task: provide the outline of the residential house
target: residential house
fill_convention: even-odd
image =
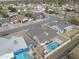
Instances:
[[[17,16],[19,14],[16,12],[9,12],[7,13],[9,17]]]
[[[79,42],[78,38],[79,40],[79,29],[73,29],[73,30],[66,32],[63,34],[56,36],[54,37],[56,38],[53,38],[52,42],[56,42],[60,44],[59,46],[54,49],[51,50],[53,51],[46,53],[45,54],[46,47],[45,49],[46,44],[42,46],[41,45],[36,48],[35,48],[38,56],[39,56],[40,59],[42,58],[47,59],[52,59],[52,57],[55,58],[59,58],[57,59],[61,58],[70,52],[70,50],[72,50]],[[49,45],[48,43],[47,45]],[[51,42],[50,43],[51,45]],[[74,44],[73,45],[73,43],[74,43]]]
[[[71,25],[66,23],[67,22],[60,21],[56,21],[58,22],[54,22],[48,23],[48,27],[52,29],[57,31],[57,33],[63,33],[67,31],[71,30],[75,27]]]
[[[0,37],[0,46],[1,44],[0,49],[0,55],[3,55],[9,52],[15,51],[13,52],[15,52],[20,49],[26,49],[27,47],[27,45],[23,37],[16,37],[6,38]]]
[[[45,58],[46,59],[51,59],[52,57],[55,58],[61,58],[69,53],[74,47],[78,45],[79,41],[78,38],[79,40],[79,29],[74,29],[72,30],[67,32],[63,34],[58,36],[58,40],[59,39],[64,41],[64,43],[60,45],[57,49],[53,50],[46,55]],[[63,38],[63,39],[62,40],[62,38]],[[61,53],[61,51],[62,51],[62,52]]]
[[[24,39],[28,46],[29,45],[36,46],[37,45],[28,34],[27,31],[18,31],[20,32],[13,33],[6,37],[8,37],[9,38],[14,36],[19,37],[23,37]]]
[[[45,18],[45,17],[44,13],[36,11],[33,11],[33,16],[32,17],[36,19],[40,19],[41,17],[41,19],[44,18]]]
[[[41,27],[43,26],[39,27],[41,26],[35,27],[37,26],[33,27],[26,32],[28,33],[30,37],[33,37],[31,38],[39,44],[44,43],[46,41],[51,40],[56,36],[58,35],[55,30],[53,30],[47,27]]]
[[[13,17],[12,16],[11,21],[17,23],[21,23],[25,22],[29,20],[28,18],[22,15],[18,15]]]

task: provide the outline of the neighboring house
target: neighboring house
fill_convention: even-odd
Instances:
[[[71,39],[77,35],[78,33],[79,35],[79,29],[78,28],[74,28],[76,29],[73,29],[64,33],[63,35],[70,38]]]
[[[33,51],[32,48],[32,46],[33,48],[35,44],[36,45],[34,41],[30,38],[26,32],[27,31],[22,31],[14,33],[13,33],[4,37],[1,37],[0,40],[0,46],[1,44],[0,49],[0,58],[3,59],[15,59],[16,58],[15,53],[16,52],[17,54],[17,52],[22,50],[28,53],[28,54],[32,56]],[[28,47],[30,49],[27,51],[24,50],[27,50]],[[28,57],[27,53],[26,56]]]
[[[6,53],[14,51],[15,52],[20,49],[26,49],[27,47],[27,45],[23,37],[18,37],[14,36],[16,37],[12,37],[8,39],[9,38],[4,38],[0,37],[0,55],[6,54]]]
[[[40,12],[35,12],[37,11],[34,12],[33,10],[33,16],[32,17],[36,19],[38,19],[42,18],[40,19],[44,18],[45,18],[45,17],[44,13]]]
[[[74,29],[72,30],[67,32],[63,34],[55,36],[55,39],[54,37],[52,42],[56,42],[60,44],[57,48],[51,50],[53,51],[46,53],[45,52],[46,48],[44,44],[44,46],[41,46],[41,45],[36,48],[35,47],[36,52],[40,59],[42,58],[47,59],[52,59],[53,56],[53,58],[57,58],[57,59],[62,57],[63,56],[68,55],[66,54],[70,52],[69,51],[73,49],[73,47],[75,47],[77,43],[78,45],[79,39],[78,41],[79,37],[79,29]],[[78,51],[78,48],[77,48],[75,52]],[[77,54],[79,53],[76,54],[78,58],[78,56]],[[73,44],[74,43],[76,44]],[[52,46],[53,46],[53,45],[52,44]]]
[[[19,32],[13,33],[8,36],[9,37],[13,37],[14,36],[19,37],[23,37],[25,41],[27,44],[28,45],[36,46],[37,45],[26,32],[27,31],[21,31]]]
[[[56,33],[56,31],[46,27],[34,27],[30,29],[26,32],[28,33],[31,38],[32,36],[32,39],[39,43],[40,45],[40,43],[44,43],[45,41],[52,40],[55,36],[59,35]]]
[[[19,14],[15,12],[8,12],[8,16],[10,17],[17,16]]]
[[[52,23],[49,23],[48,26],[50,28],[54,30],[55,30],[60,33],[64,33],[66,31],[73,29],[74,27],[69,24],[68,24],[64,22],[56,22]]]
[[[9,19],[7,18],[2,18],[1,16],[0,21],[2,24],[5,23],[9,23]]]
[[[15,22],[20,23],[18,22],[22,23],[29,20],[28,18],[22,15],[19,15],[15,16],[11,18],[11,21],[17,23]]]
[[[4,26],[4,24],[7,24],[8,26],[9,20],[8,18],[0,18],[0,26]]]

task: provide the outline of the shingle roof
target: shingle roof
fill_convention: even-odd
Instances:
[[[15,20],[18,22],[23,21],[23,19],[27,19],[28,18],[22,15],[16,15],[18,16],[13,16],[15,17],[11,18],[12,21]]]

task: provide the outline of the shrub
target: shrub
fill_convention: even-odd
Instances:
[[[16,8],[10,7],[7,8],[11,11],[9,12],[17,12]]]
[[[73,18],[70,20],[70,23],[75,25],[79,25],[79,19]]]
[[[30,12],[28,12],[24,15],[27,17],[32,17],[33,13],[29,11]]]
[[[48,6],[46,6],[45,11],[47,14],[48,10]]]

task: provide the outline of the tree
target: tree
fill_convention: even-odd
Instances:
[[[11,12],[17,12],[16,8],[12,7],[8,7],[8,8],[10,11]]]
[[[1,5],[0,8],[1,11],[3,9]]]
[[[34,4],[38,3],[39,0],[32,0],[29,2],[34,3],[36,3]]]
[[[2,14],[2,17],[6,18],[9,17],[7,14]]]
[[[2,9],[1,11],[0,9],[0,15],[5,18],[9,17],[8,16],[6,10]]]
[[[48,10],[48,6],[46,6],[45,11],[47,14]]]
[[[73,18],[70,20],[70,23],[75,25],[79,25],[79,19]]]
[[[27,17],[32,17],[33,13],[29,11],[30,12],[28,12],[24,15]]]

